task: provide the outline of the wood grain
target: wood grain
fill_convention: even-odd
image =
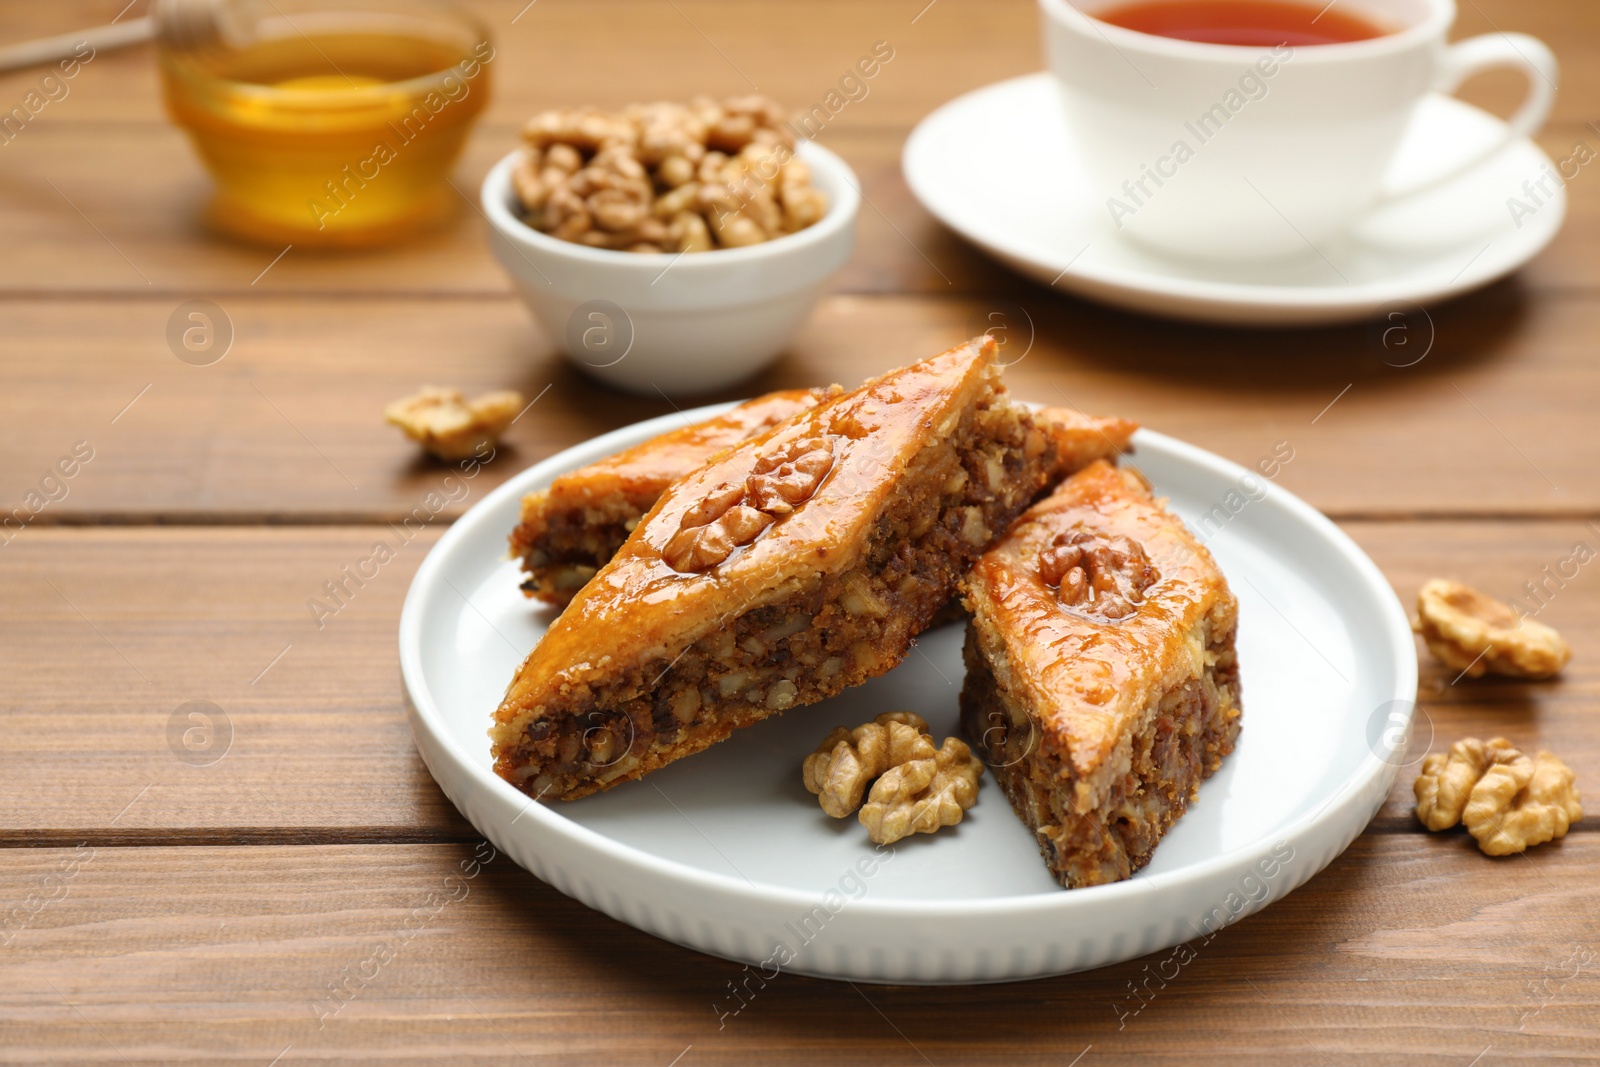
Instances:
[[[835,281],[839,292],[886,292],[1042,294],[1043,290],[978,255],[932,219],[912,198],[899,172],[900,148],[909,129],[932,109],[964,91],[1040,68],[1033,3],[942,0],[912,27],[902,0],[778,6],[632,0],[602,4],[533,6],[512,26],[520,1],[480,6],[503,51],[493,102],[454,179],[463,194],[454,226],[401,249],[321,255],[298,247],[262,276],[282,246],[261,248],[207,236],[199,219],[210,185],[183,135],[164,120],[152,58],[145,49],[96,58],[71,84],[72,90],[0,149],[0,225],[14,254],[0,259],[0,296],[71,292],[159,293],[180,296],[273,292],[314,294],[390,292],[505,293],[509,284],[486,251],[475,201],[483,173],[515,145],[516,126],[537,108],[559,104],[603,103],[748,89],[732,65],[760,74],[762,88],[797,107],[817,101],[875,40],[890,39],[898,51],[863,99],[844,108],[818,137],[856,167],[869,202],[859,219],[859,252]],[[1579,143],[1600,154],[1600,137],[1583,102],[1600,92],[1600,63],[1566,7],[1463,4],[1462,31],[1487,32],[1496,26],[1544,35],[1564,58],[1563,86],[1552,125],[1538,140],[1555,161],[1569,158]],[[1553,246],[1523,273],[1524,284],[1535,289],[1596,289],[1600,270],[1581,235],[1600,222],[1600,179],[1579,168],[1568,187],[1572,220]],[[111,17],[120,5],[80,4],[0,11],[0,40],[57,31]],[[1467,97],[1505,114],[1522,90],[1517,76],[1498,74],[1479,79]],[[27,72],[0,78],[0,103],[22,99],[39,77]],[[609,60],[630,49],[649,49],[653,62],[633,65]],[[603,41],[591,40],[597,18],[609,27]],[[1582,26],[1600,21],[1584,7]]]
[[[1457,836],[1365,836],[1302,890],[1175,958],[1166,952],[1086,974],[1018,984],[967,988],[854,986],[783,975],[735,1000],[728,984],[746,978],[737,966],[659,942],[562,897],[500,857],[478,866],[471,843],[411,846],[0,850],[0,901],[21,903],[42,890],[57,899],[22,911],[27,921],[0,953],[0,1046],[7,1062],[346,1063],[538,1062],[653,1065],[682,1064],[1067,1064],[1082,1053],[1083,1064],[1306,1063],[1467,1064],[1491,1047],[1494,1062],[1594,1063],[1600,1043],[1593,966],[1599,893],[1589,872],[1600,859],[1600,838],[1583,834],[1524,858],[1486,859]],[[342,1003],[327,988],[342,981],[350,992]]]
[[[35,524],[66,522],[388,521],[406,513],[447,474],[381,421],[382,406],[430,381],[473,391],[510,387],[540,401],[512,428],[504,454],[480,479],[484,489],[556,451],[603,431],[696,402],[604,393],[557,357],[518,301],[281,297],[220,301],[236,332],[233,348],[219,364],[198,368],[175,359],[164,337],[175,299],[63,300],[0,303],[0,509],[36,511]],[[1286,334],[1180,328],[1063,299],[829,298],[773,370],[716,398],[832,381],[847,383],[936,352],[1000,322],[1026,352],[1006,373],[1022,398],[1121,414],[1250,466],[1284,440],[1296,456],[1279,478],[1282,485],[1336,516],[1600,515],[1600,485],[1586,441],[1600,377],[1589,338],[1600,334],[1600,299],[1528,294],[1512,282],[1414,323],[1417,344],[1435,336],[1425,360],[1406,368],[1361,328]],[[61,498],[42,508],[27,501],[52,466],[82,440],[95,454]]]
[[[594,0],[581,4],[526,4],[526,0],[468,0],[496,42],[494,100],[486,116],[488,122],[517,123],[539,106],[590,104],[614,106],[645,99],[683,99],[699,93],[734,94],[757,88],[797,107],[809,106],[835,87],[841,74],[880,39],[895,48],[895,58],[871,84],[868,98],[846,107],[833,121],[839,129],[868,125],[909,126],[941,102],[994,81],[1043,68],[1035,4],[1026,0],[881,0],[821,0],[778,6],[727,0]],[[1454,37],[1502,31],[1526,32],[1547,41],[1562,62],[1562,83],[1554,120],[1582,125],[1595,117],[1588,104],[1600,94],[1600,14],[1587,5],[1553,0],[1476,0],[1461,4]],[[144,47],[99,55],[76,80],[61,108],[44,112],[52,122],[158,122],[163,120],[152,58]],[[0,13],[0,40],[18,41],[109,21],[127,6],[126,19],[145,12],[148,0],[67,0],[46,5],[8,4]],[[1522,95],[1521,79],[1497,73],[1470,87],[1468,96],[1503,113]],[[37,81],[38,73],[20,72],[0,77],[0,99],[18,98]]]
[[[413,747],[398,676],[395,627],[405,588],[437,530],[422,532],[330,618],[312,613],[307,601],[365,556],[379,537],[398,545],[397,534],[386,528],[291,530],[215,529],[26,531],[7,547],[0,577],[7,587],[0,656],[6,676],[22,684],[4,697],[5,720],[17,741],[0,758],[11,777],[4,817],[12,829],[101,826],[116,832],[188,826],[211,830],[270,826],[316,838],[330,827],[388,836],[463,825],[426,773]],[[178,758],[168,727],[177,716],[180,736],[189,718],[178,709],[192,701],[208,701],[222,709],[213,738],[199,738],[197,763]]]
[[[789,353],[772,370],[716,399],[788,385],[855,381],[999,324],[1006,329],[1018,395],[1126,415],[1249,465],[1282,440],[1295,450],[1278,481],[1340,519],[1408,603],[1426,577],[1452,575],[1509,598],[1600,535],[1593,423],[1600,382],[1591,339],[1600,334],[1600,180],[1588,166],[1569,181],[1570,214],[1558,240],[1514,279],[1406,319],[1406,349],[1384,348],[1369,329],[1243,332],[1160,322],[1100,308],[1019,279],[944,230],[909,195],[898,166],[904,136],[928,111],[962,92],[1041,67],[1032,0],[820,0],[787,6],[711,0],[472,3],[495,35],[494,98],[454,177],[463,195],[453,224],[405,248],[334,255],[228,243],[198,222],[210,185],[182,135],[164,118],[150,49],[101,54],[0,153],[0,896],[0,1063],[225,1063],[966,1064],[1472,1064],[1600,1062],[1595,819],[1526,857],[1488,860],[1461,834],[1426,835],[1411,816],[1409,765],[1365,835],[1308,886],[1201,946],[1175,979],[1164,954],[1061,979],[976,989],[857,987],[784,975],[723,1020],[738,967],[660,942],[576,904],[500,858],[459,884],[479,839],[437,790],[411,745],[394,644],[401,597],[441,527],[517,470],[599,432],[674,409],[668,400],[606,393],[559,361],[490,256],[472,200],[481,177],[538,107],[763,90],[799,108],[818,100],[875,40],[891,42],[896,59],[820,136],[856,168],[867,196],[854,255]],[[1540,611],[1578,650],[1563,678],[1542,684],[1460,679],[1425,655],[1413,759],[1468,733],[1556,750],[1589,786],[1600,778],[1600,581],[1586,565]],[[1600,6],[1568,0],[1467,0],[1456,35],[1523,30],[1548,40],[1563,62],[1562,90],[1541,144],[1555,160],[1600,145]],[[383,405],[426,381],[539,395],[493,464],[472,479],[421,458],[378,417]],[[424,531],[321,628],[306,602],[419,504],[434,512]],[[164,336],[176,305],[198,297],[220,303],[237,334],[223,361],[201,368],[176,360]],[[0,41],[13,42],[111,20],[127,0],[0,5]],[[180,759],[169,734],[187,701],[214,702],[229,736],[218,760]],[[1463,97],[1505,115],[1523,88],[1506,72],[1475,79]],[[40,84],[38,71],[0,76],[0,113]],[[456,898],[407,938],[405,922],[438,891]],[[52,474],[80,442],[94,454],[66,480]],[[335,1014],[327,988],[354,976],[354,998]],[[374,972],[367,962],[382,945],[398,952]]]
[[[421,533],[332,616],[319,619],[306,603],[379,540],[397,541],[392,529],[374,527],[228,528],[26,529],[0,556],[0,665],[8,684],[0,705],[10,736],[0,755],[8,802],[0,811],[0,843],[60,842],[88,833],[94,842],[249,841],[435,840],[471,834],[431,781],[412,745],[397,661],[395,631],[401,600],[435,532]],[[1463,678],[1423,657],[1422,725],[1414,739],[1413,760],[1462,736],[1503,734],[1528,747],[1547,747],[1564,756],[1584,782],[1600,781],[1600,737],[1592,712],[1600,693],[1600,666],[1584,651],[1600,645],[1600,603],[1591,566],[1551,595],[1539,617],[1563,631],[1580,653],[1561,680],[1535,685]],[[1501,597],[1517,596],[1582,540],[1600,550],[1600,530],[1577,523],[1357,523],[1346,527],[1385,570],[1407,604],[1426,577],[1451,574]],[[167,730],[183,704],[214,702],[231,728],[231,748],[209,765],[194,766],[176,757]],[[1409,811],[1414,765],[1402,773],[1375,829],[1420,833]]]
[[[14,165],[0,170],[0,221],[17,254],[0,261],[0,300],[62,293],[234,297],[268,294],[369,295],[375,292],[490,295],[511,292],[507,277],[488,251],[476,198],[484,174],[517,143],[514,126],[502,125],[477,129],[453,180],[459,194],[455,221],[438,232],[401,247],[370,251],[320,252],[296,246],[275,263],[284,246],[260,247],[210,235],[200,220],[211,185],[180,132],[158,124],[39,124],[3,150]],[[980,254],[930,216],[912,196],[900,170],[900,149],[910,125],[828,129],[818,141],[838,152],[855,168],[867,200],[857,222],[857,252],[833,280],[834,291],[850,293],[1005,294],[1014,299],[1043,299],[1050,290]],[[1568,183],[1569,223],[1553,244],[1519,274],[1522,286],[1535,291],[1596,291],[1600,272],[1581,235],[1600,223],[1600,180],[1586,166]],[[1568,159],[1581,144],[1600,156],[1600,134],[1582,124],[1561,124],[1543,133],[1538,141],[1554,161]],[[97,179],[107,169],[121,177],[114,185]],[[1519,188],[1507,188],[1504,195],[1526,198]]]

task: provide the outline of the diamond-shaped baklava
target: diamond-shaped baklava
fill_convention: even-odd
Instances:
[[[610,457],[558,477],[547,487],[527,494],[522,501],[520,521],[510,536],[511,554],[522,559],[524,593],[548,603],[563,605],[608,561],[668,486],[723,450],[842,390],[836,385],[831,389],[789,390],[764,395],[714,417],[673,430]],[[1127,448],[1136,424],[1119,418],[1090,416],[1068,407],[1042,409],[1036,416],[1056,444],[1061,474],[1069,473],[1098,458],[1114,458]]]
[[[1044,487],[1060,462],[1055,441],[1002,387],[992,339],[983,338],[818,402],[767,432],[735,446],[669,487],[608,564],[580,590],[517,672],[490,730],[497,773],[533,795],[572,799],[629,779],[702,749],[765,716],[823,699],[894,667],[954,590],[957,579]]]
[[[1215,561],[1179,518],[1167,511],[1138,472],[1097,461],[1074,476],[1024,514],[997,545],[981,557],[961,585],[971,615],[965,648],[966,678],[961,696],[963,730],[993,771],[1019,817],[1036,833],[1045,861],[1062,885],[1071,888],[1122,880],[1147,863],[1160,838],[1198,797],[1198,786],[1234,748],[1240,727],[1239,681],[1234,645],[1238,605]]]
[[[768,429],[797,412],[813,406],[829,389],[777,391],[747,402],[717,416],[673,430],[590,465],[558,477],[549,486],[524,496],[519,525],[510,534],[511,553],[520,558],[527,578],[521,585],[527,596],[562,605],[608,561],[669,484],[703,464],[715,453]]]

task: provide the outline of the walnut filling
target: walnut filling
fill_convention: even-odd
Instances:
[[[1239,731],[1237,666],[1231,633],[1210,636],[1204,671],[1161,694],[1141,713],[1140,724],[1107,760],[1108,773],[1080,781],[1064,754],[1041,744],[1038,730],[1024,710],[1002,691],[977,645],[975,628],[969,627],[964,654],[968,676],[961,695],[962,729],[992,769],[1016,812],[1038,835],[1042,854],[1057,878],[1067,889],[1122,880],[1146,864],[1160,839],[1196,796],[1200,782],[1214,772],[1233,748]]]
[[[779,603],[754,607],[724,621],[675,658],[652,660],[623,671],[601,688],[575,688],[561,705],[544,707],[510,757],[524,790],[571,799],[706,747],[745,724],[792,707],[822,700],[893,667],[949,598],[956,580],[984,548],[1029,502],[1053,459],[1038,444],[1039,435],[1024,410],[995,397],[970,412],[953,432],[923,448],[902,477],[900,490],[872,529],[860,562]],[[631,737],[628,749],[619,756],[616,738]],[[598,752],[585,738],[608,737]]]
[[[563,601],[584,585],[616,552],[626,540],[642,514],[654,503],[654,497],[641,501],[615,493],[602,502],[586,507],[547,511],[545,524],[540,530],[527,523],[519,525],[512,533],[511,552],[522,557],[522,568],[528,576],[520,587],[530,596],[558,596]]]

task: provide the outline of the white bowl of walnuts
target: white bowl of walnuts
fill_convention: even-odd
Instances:
[[[780,108],[763,96],[631,106],[617,113],[590,109],[544,112],[524,127],[524,147],[502,159],[486,177],[481,193],[494,250],[543,329],[578,367],[609,384],[637,393],[693,394],[723,387],[756,373],[781,354],[853,246],[860,185],[850,167],[829,150],[795,137]]]

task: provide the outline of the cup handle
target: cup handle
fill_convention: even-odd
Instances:
[[[1512,142],[1532,135],[1542,127],[1553,105],[1559,76],[1559,65],[1553,53],[1542,40],[1522,33],[1496,33],[1478,36],[1449,45],[1444,52],[1432,89],[1437,92],[1451,93],[1471,76],[1489,69],[1508,67],[1521,71],[1528,80],[1528,92],[1522,103],[1506,123],[1504,134],[1485,148],[1441,173],[1408,188],[1387,191],[1379,198],[1384,202],[1400,199],[1431,189],[1479,165]]]

